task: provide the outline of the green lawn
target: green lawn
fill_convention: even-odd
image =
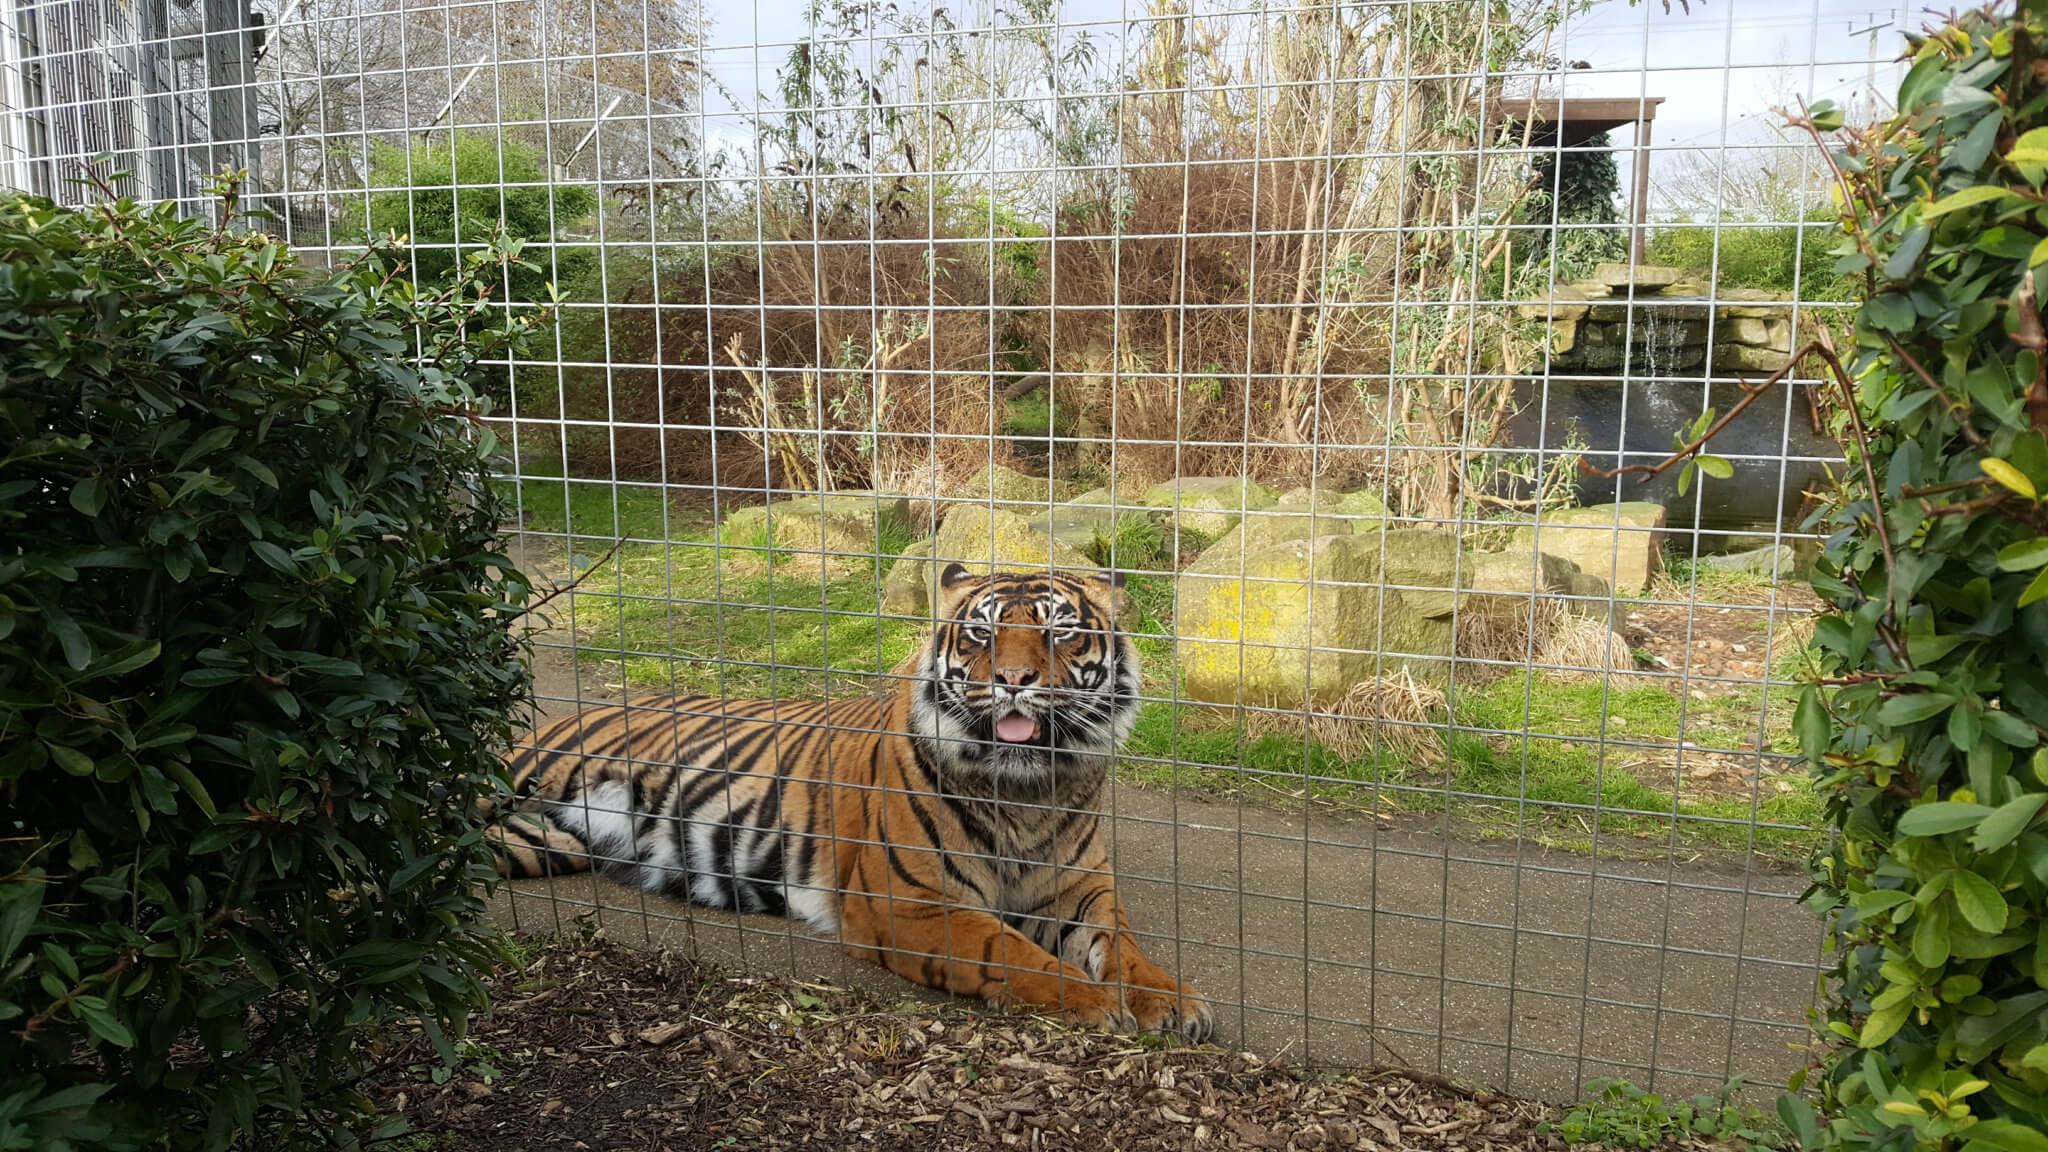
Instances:
[[[1526,672],[1456,685],[1427,747],[1449,750],[1414,758],[1382,754],[1347,758],[1273,721],[1248,734],[1232,711],[1176,702],[1170,630],[1172,582],[1164,577],[1130,579],[1149,696],[1124,768],[1132,783],[1179,786],[1293,805],[1309,800],[1380,813],[1443,813],[1484,835],[1525,835],[1559,847],[1651,851],[1676,843],[1799,858],[1816,844],[1821,805],[1798,774],[1705,788],[1688,775],[1676,752],[1681,740],[1714,751],[1739,749],[1756,737],[1760,707],[1767,718],[1766,746],[1787,749],[1791,688],[1691,700],[1656,684],[1613,688]],[[574,627],[579,658],[642,692],[684,690],[745,697],[811,697],[866,692],[913,651],[919,624],[878,615],[878,592],[890,561],[854,560],[821,584],[818,557],[776,551],[764,540],[720,540],[704,510],[664,509],[657,490],[528,478],[521,496],[529,530],[553,535],[554,568],[589,565],[622,536],[630,541],[550,610],[558,626]],[[900,551],[908,539],[884,538],[874,548],[885,558]]]

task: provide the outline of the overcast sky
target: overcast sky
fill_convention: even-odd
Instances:
[[[1562,27],[1553,44],[1556,56],[1587,66],[1566,71],[1565,90],[1569,96],[1663,97],[1653,125],[1656,150],[1740,148],[1767,142],[1771,108],[1796,96],[1845,103],[1867,99],[1873,74],[1879,99],[1888,100],[1898,81],[1903,28],[1924,23],[1916,8],[1882,6],[1885,0],[1692,0],[1689,13],[1673,0],[1667,13],[1661,0],[1603,0]],[[760,0],[756,3],[708,1],[711,72],[738,98],[770,90],[789,43],[807,34],[803,0]],[[1144,0],[1062,0],[1063,19],[1087,27],[1100,43],[1112,45],[1121,22],[1146,11]],[[714,121],[709,127],[714,138],[743,139],[744,128]],[[958,22],[982,5],[974,0],[954,0],[949,6]],[[1620,154],[1625,189],[1632,159],[1625,149]],[[1616,146],[1631,144],[1627,129],[1613,134]],[[906,8],[927,6],[935,0],[902,0]],[[1653,157],[1653,175],[1670,172]],[[1874,37],[1861,30],[1886,22]]]

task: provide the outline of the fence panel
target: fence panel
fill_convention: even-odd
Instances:
[[[1802,528],[1838,459],[1832,397],[1790,361],[1793,347],[1844,320],[1823,165],[1771,110],[1823,97],[1875,117],[1903,17],[1824,6],[1475,0],[1267,3],[1071,0],[957,7],[816,0],[727,8],[685,0],[18,1],[6,41],[8,179],[47,196],[90,198],[92,162],[123,192],[202,205],[204,173],[246,167],[248,196],[310,263],[353,258],[370,235],[401,234],[424,290],[500,225],[526,245],[501,275],[505,308],[558,310],[530,354],[503,366],[493,413],[520,505],[513,558],[558,592],[537,655],[545,720],[630,700],[639,742],[599,750],[616,759],[715,724],[719,700],[858,703],[924,683],[920,645],[948,617],[943,565],[1123,576],[1119,621],[1143,666],[1134,722],[1100,800],[1117,884],[1146,950],[1210,999],[1225,1043],[1308,1061],[1406,1065],[1554,1098],[1612,1074],[1664,1091],[1710,1091],[1738,1074],[1775,1085],[1800,1062],[1821,934],[1796,899],[1821,818],[1788,729],[1816,601],[1802,581],[1819,550]],[[513,884],[500,901],[509,923],[546,930],[592,915],[613,931],[768,965],[882,981],[804,925],[575,875]],[[861,780],[861,719],[782,756]],[[660,863],[670,893],[698,881],[657,838],[603,849]],[[1033,718],[1031,732],[1068,731],[1083,705],[1063,696]],[[593,784],[577,802],[592,828],[622,796]],[[1666,457],[1726,418],[1704,456],[1672,465]]]

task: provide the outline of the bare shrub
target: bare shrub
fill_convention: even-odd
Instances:
[[[1113,75],[1082,42],[1053,44],[1027,10],[1015,29],[976,39],[955,31],[944,17],[825,4],[814,36],[789,57],[761,123],[762,167],[733,181],[678,234],[705,255],[693,275],[663,277],[651,322],[622,318],[606,332],[612,362],[651,366],[603,376],[610,419],[729,428],[749,485],[833,489],[953,479],[1012,453],[1000,430],[1013,377],[1049,373],[1054,429],[1104,446],[1052,461],[1128,487],[1178,475],[1248,472],[1270,482],[1382,487],[1397,513],[1444,518],[1487,513],[1523,337],[1511,309],[1483,306],[1529,278],[1506,239],[1528,178],[1503,125],[1480,119],[1503,95],[1498,79],[1474,86],[1460,76],[1499,76],[1548,53],[1542,0],[1491,0],[1482,20],[1466,5],[1392,9],[1317,4],[1275,15],[1199,14],[1160,0],[1132,31],[1137,54],[1128,75]]]

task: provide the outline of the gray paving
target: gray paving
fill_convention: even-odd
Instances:
[[[1416,825],[1397,826],[1348,815],[1278,811],[1125,785],[1110,798],[1119,884],[1147,951],[1201,989],[1217,1007],[1223,1043],[1263,1054],[1343,1066],[1406,1065],[1541,1098],[1568,1099],[1587,1078],[1618,1075],[1665,1093],[1711,1092],[1736,1074],[1775,1090],[1800,1063],[1819,954],[1819,926],[1795,898],[1804,881],[1780,866],[1723,861],[1623,862],[1508,843],[1468,842]],[[782,920],[713,912],[579,876],[513,886],[497,901],[501,917],[525,930],[573,930],[575,917],[588,915],[615,939],[691,950],[728,963],[867,987],[887,995],[929,995],[879,969],[856,963]],[[554,696],[596,698],[587,676],[580,685],[557,684]]]

